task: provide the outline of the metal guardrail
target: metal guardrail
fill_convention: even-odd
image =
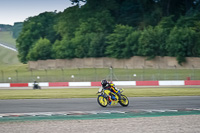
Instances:
[[[7,48],[16,52],[18,51],[16,47],[17,46],[15,46],[8,44],[7,44],[0,42],[0,46],[5,47],[3,48]]]

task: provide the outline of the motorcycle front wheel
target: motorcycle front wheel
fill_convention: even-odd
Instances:
[[[129,101],[127,97],[125,95],[121,95],[121,100],[119,102],[122,106],[127,107],[129,105]]]
[[[106,98],[101,95],[99,95],[97,99],[98,102],[100,106],[105,107],[108,105],[108,102]]]

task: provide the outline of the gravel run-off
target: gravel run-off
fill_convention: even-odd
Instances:
[[[38,121],[34,121],[12,122],[0,122],[0,133],[69,133],[123,133],[158,133],[200,133],[200,115],[183,115],[179,116],[172,116],[150,117],[131,118],[111,119],[104,119],[82,120],[58,120]]]

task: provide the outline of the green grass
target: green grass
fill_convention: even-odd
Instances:
[[[16,41],[15,43],[16,39],[12,38],[12,32],[7,31],[3,31],[3,33],[1,30],[0,35],[0,43],[3,43],[11,45],[16,46]]]
[[[7,65],[20,64],[20,63],[17,56],[18,53],[9,49],[7,49],[3,47],[0,46],[0,70],[4,64],[6,67]],[[2,43],[7,44],[12,46],[16,46],[16,43],[14,38],[12,38],[12,32],[6,31],[2,32],[0,32],[0,43]]]
[[[149,97],[166,96],[200,96],[200,88],[175,88],[171,87],[173,88],[138,88],[130,89],[130,88],[125,90],[125,94],[127,94],[127,96],[132,97]]]
[[[52,69],[46,70],[31,70],[33,71],[28,70],[28,65],[24,64],[17,64],[13,65],[0,65],[0,82],[32,82],[37,79],[37,75],[38,76],[40,77],[39,81],[42,82],[71,82],[76,81],[74,82],[81,81],[83,82],[88,81],[101,81],[101,80],[106,78],[106,79],[110,80],[110,70],[107,68],[97,68],[71,69],[62,69],[50,70]],[[149,80],[186,80],[187,77],[191,77],[191,80],[199,80],[200,78],[200,69],[162,69],[158,71],[157,69],[144,69],[146,70],[140,69],[119,69],[115,68],[113,72],[113,81],[128,81]],[[8,80],[8,76],[12,78],[12,81]],[[75,78],[71,78],[71,74],[75,76]],[[136,74],[137,76],[135,77],[132,75]]]
[[[9,49],[7,49],[3,47],[0,46],[0,69],[2,65],[8,66],[6,65],[20,64],[20,63],[17,56],[18,53]]]
[[[71,89],[68,88],[64,89],[52,89],[32,90],[0,90],[0,99],[47,99],[66,98],[96,98],[97,96],[96,94],[98,90],[98,88],[75,88]],[[150,97],[169,96],[200,96],[200,88],[126,88],[123,94],[129,97]]]
[[[28,70],[28,65],[20,64],[16,64],[18,65],[0,65],[0,82],[31,82],[36,79],[37,75],[38,76],[40,77],[39,81],[48,82],[62,82],[83,81],[99,81],[105,78],[109,79],[110,70],[106,68],[104,69],[85,68],[83,69],[68,69],[46,70],[31,70],[33,71]],[[187,77],[191,77],[191,80],[199,80],[200,78],[200,69],[191,70],[189,69],[181,69],[175,70],[171,69],[161,70],[159,72],[155,69],[148,69],[144,70],[138,69],[114,69],[114,73],[113,80],[116,81],[116,80],[123,81],[145,80],[186,80]],[[12,77],[12,81],[8,81],[8,77]],[[75,75],[75,78],[71,79],[71,75]],[[134,74],[138,75],[135,77],[132,75]]]

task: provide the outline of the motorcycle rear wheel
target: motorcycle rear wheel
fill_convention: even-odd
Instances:
[[[100,106],[105,107],[108,105],[108,102],[106,98],[101,95],[99,95],[97,99],[98,102]]]
[[[121,100],[119,102],[123,107],[127,107],[129,105],[129,101],[127,97],[125,95],[121,95]]]

